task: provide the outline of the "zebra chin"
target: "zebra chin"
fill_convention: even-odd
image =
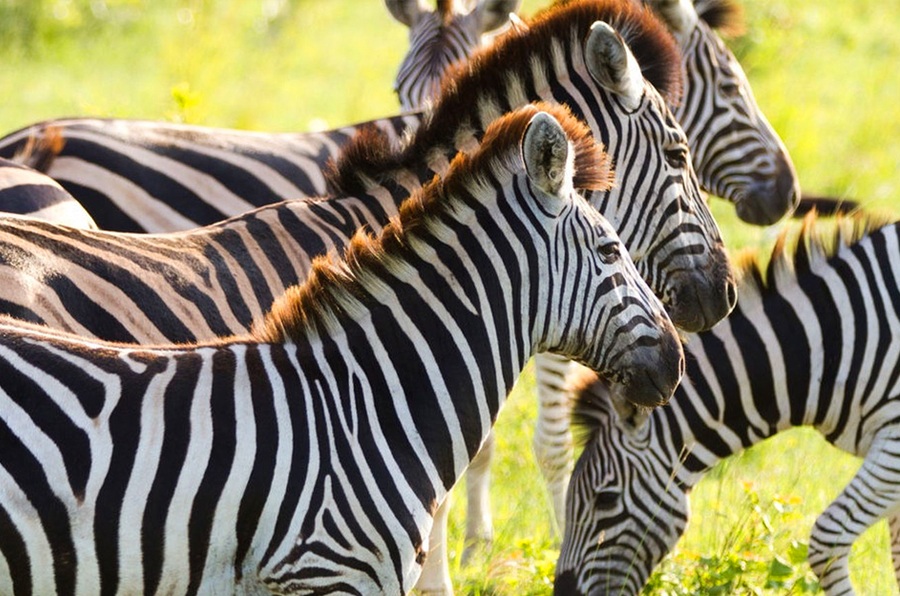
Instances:
[[[722,245],[716,245],[709,252],[708,266],[682,270],[670,276],[664,302],[667,312],[675,326],[684,331],[694,333],[708,330],[730,313],[737,303],[737,286],[734,274],[728,262],[727,255]]]
[[[611,389],[624,399],[638,406],[649,408],[665,405],[673,395],[684,373],[685,363],[682,344],[672,324],[667,320],[663,319],[657,322],[670,332],[661,335],[658,341],[651,344],[632,345],[616,364],[619,371]]]

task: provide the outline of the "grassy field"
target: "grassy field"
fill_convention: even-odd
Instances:
[[[4,48],[0,79],[0,131],[8,131],[45,118],[89,114],[177,120],[201,124],[263,130],[299,130],[347,123],[396,112],[392,79],[406,45],[406,34],[377,0],[221,0],[0,0],[0,42]],[[745,0],[746,34],[729,42],[742,59],[761,106],[790,149],[803,185],[809,191],[856,199],[870,208],[900,213],[900,1]],[[654,582],[654,594],[783,594],[816,590],[802,554],[812,522],[858,467],[858,461],[833,449],[809,429],[786,433],[720,465],[693,491],[691,528]],[[461,566],[464,495],[459,491],[451,523],[454,578],[461,593],[541,594],[550,592],[556,549],[547,502],[530,449],[534,414],[533,379],[526,373],[498,423],[500,457],[495,466],[495,542],[470,565]],[[860,594],[896,594],[888,552],[886,530],[883,523],[867,534],[854,551],[853,572]],[[728,204],[714,199],[713,208],[731,250],[768,247],[782,226],[755,229],[736,221]],[[786,578],[782,585],[765,587],[772,568]],[[529,15],[546,1],[526,0],[522,12]]]

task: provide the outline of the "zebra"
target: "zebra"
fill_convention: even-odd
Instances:
[[[800,191],[793,165],[783,143],[755,102],[749,83],[737,60],[715,31],[741,28],[738,7],[730,0],[647,0],[646,4],[658,14],[675,37],[681,50],[682,92],[679,102],[672,104],[673,114],[685,130],[701,187],[715,195],[733,201],[740,219],[759,226],[771,224],[796,207]],[[539,406],[533,447],[539,467],[546,481],[558,529],[565,531],[565,494],[574,459],[566,399],[562,389],[569,366],[565,360],[548,356],[535,368]]]
[[[360,230],[343,255],[319,258],[306,281],[289,289],[250,333],[200,344],[151,347],[105,343],[4,320],[0,328],[0,492],[0,586],[4,593],[405,593],[411,588],[425,557],[431,514],[476,452],[531,352],[548,349],[560,351],[612,379],[623,395],[645,405],[664,402],[684,370],[680,340],[661,304],[641,279],[612,227],[574,189],[574,176],[587,188],[609,185],[608,170],[596,166],[577,173],[575,162],[608,162],[590,137],[572,136],[549,114],[526,108],[503,119],[487,131],[481,149],[453,160],[447,174],[412,196],[378,237]]]
[[[655,567],[681,536],[688,522],[688,493],[703,474],[720,460],[790,427],[805,425],[815,428],[833,445],[864,460],[857,474],[816,520],[809,541],[809,561],[826,595],[852,594],[848,560],[851,546],[859,535],[881,518],[889,521],[893,562],[900,578],[900,441],[898,387],[900,364],[895,338],[900,334],[900,224],[858,215],[841,219],[834,235],[814,234],[813,215],[807,218],[792,252],[782,235],[765,270],[756,262],[745,263],[738,304],[731,315],[713,329],[691,337],[685,347],[688,371],[668,407],[651,412],[628,406],[593,376],[587,375],[571,380],[571,394],[586,442],[571,481],[566,530],[556,575],[557,590],[564,594],[593,593],[637,594]]]
[[[26,216],[86,229],[97,229],[96,224],[84,208],[52,178],[24,165],[0,158],[0,212],[5,216]]]
[[[418,111],[324,132],[308,133],[261,133],[135,120],[84,118],[55,119],[31,125],[0,138],[0,156],[9,158],[34,138],[61,133],[66,142],[53,159],[47,159],[48,171],[89,210],[103,229],[142,232],[161,232],[181,230],[209,224],[264,204],[304,196],[318,196],[328,191],[322,171],[359,127],[374,124],[396,139],[419,126],[428,113]],[[790,163],[788,155],[764,157],[783,145],[770,129],[752,98],[749,86],[727,96],[711,95],[721,88],[732,89],[719,81],[746,83],[746,78],[735,79],[740,67],[732,55],[718,56],[727,50],[708,28],[710,50],[682,66],[700,70],[686,81],[703,80],[703,93],[686,92],[684,97],[709,102],[705,109],[683,103],[690,116],[688,138],[708,138],[710,128],[725,127],[714,148],[705,141],[704,161],[709,156],[709,171],[705,161],[698,162],[701,181],[723,177],[723,197],[743,204],[741,212],[753,210],[748,201],[760,198],[735,181],[742,180],[749,185],[759,176],[753,172],[776,171],[775,163]],[[435,50],[435,41],[421,34],[403,62],[418,62],[415,56],[454,53]],[[760,157],[750,160],[753,170],[745,169],[744,161],[729,160],[726,168],[717,157],[738,152]],[[713,56],[729,69],[723,75],[708,61]],[[728,151],[720,142],[740,141],[740,150]],[[448,24],[446,28],[470,27],[474,20],[465,24]],[[716,117],[725,110],[729,116],[715,121],[703,119]],[[504,79],[486,82],[496,89]],[[461,36],[447,36],[436,41],[458,40]],[[666,55],[644,59],[655,60],[668,60]],[[517,33],[523,34],[527,24],[521,24]],[[699,43],[690,48],[707,49]],[[760,211],[773,212],[772,206]]]
[[[409,49],[400,64],[394,85],[402,111],[413,111],[421,108],[439,96],[441,80],[446,70],[455,62],[467,59],[474,49],[480,46],[483,37],[498,34],[498,30],[508,25],[510,16],[518,10],[522,0],[437,0],[435,11],[428,10],[419,0],[385,0],[386,7],[395,20],[409,27]]]

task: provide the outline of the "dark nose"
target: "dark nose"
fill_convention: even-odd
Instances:
[[[783,157],[777,161],[775,170],[772,175],[755,181],[750,184],[745,195],[736,206],[736,211],[739,218],[744,221],[756,225],[771,225],[796,208],[800,198],[800,187],[793,165],[788,158]]]
[[[630,373],[621,387],[622,395],[629,401],[642,407],[656,407],[666,404],[673,394],[683,375],[685,367],[684,355],[682,345],[672,324],[664,319],[658,323],[668,331],[655,344],[631,346],[632,357],[628,366]]]
[[[560,596],[577,596],[581,594],[577,587],[577,581],[574,572],[570,571],[566,571],[556,576],[554,584],[554,589],[553,593]]]
[[[676,327],[688,332],[706,331],[731,312],[737,301],[737,286],[723,246],[715,246],[710,251],[710,264],[704,269],[699,268],[694,270],[684,271],[671,279],[669,283],[673,288],[667,304],[667,311]]]

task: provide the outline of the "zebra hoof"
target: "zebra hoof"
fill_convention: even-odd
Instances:
[[[478,537],[476,538],[467,540],[461,556],[461,563],[465,566],[477,561],[484,553],[489,552],[492,546],[492,537]]]

